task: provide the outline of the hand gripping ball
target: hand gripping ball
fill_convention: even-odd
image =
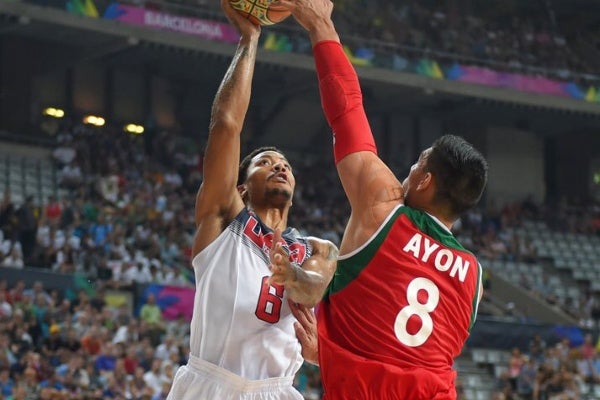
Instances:
[[[280,7],[271,4],[274,0],[229,0],[232,7],[233,8],[256,24],[265,25],[273,25],[283,20],[289,16],[290,12]]]

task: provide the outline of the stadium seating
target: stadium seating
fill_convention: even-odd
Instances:
[[[10,190],[12,201],[19,206],[27,196],[33,196],[38,203],[44,202],[49,196],[58,196],[57,174],[55,167],[51,160],[49,151],[33,151],[20,154],[9,150],[13,147],[6,143],[1,143],[0,148],[0,192],[3,193],[6,189]]]

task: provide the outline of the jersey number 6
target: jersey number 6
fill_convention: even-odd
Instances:
[[[438,304],[439,300],[439,290],[435,283],[428,279],[423,277],[419,277],[411,281],[407,288],[407,297],[408,305],[401,309],[396,318],[394,326],[395,334],[399,341],[405,345],[411,347],[416,347],[422,345],[429,337],[433,331],[433,321],[429,313],[434,311]],[[415,334],[408,333],[407,326],[408,321],[412,315],[419,317],[422,323],[421,327]],[[423,289],[427,294],[427,300],[424,304],[418,301],[418,292]]]
[[[283,285],[269,285],[268,282],[269,276],[262,277],[261,290],[255,314],[259,319],[269,323],[277,323],[280,318],[280,314],[284,289]]]

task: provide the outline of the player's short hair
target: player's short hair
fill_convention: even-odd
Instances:
[[[434,142],[430,153],[427,159],[427,168],[436,179],[436,187],[435,202],[448,204],[450,213],[457,217],[476,205],[482,195],[487,182],[488,164],[482,154],[463,138],[453,135],[444,135]]]
[[[247,178],[247,173],[252,159],[258,154],[267,151],[272,151],[276,152],[280,154],[287,159],[285,155],[281,150],[274,146],[265,146],[257,148],[244,157],[240,163],[239,168],[238,176],[237,185],[238,186],[244,183]]]

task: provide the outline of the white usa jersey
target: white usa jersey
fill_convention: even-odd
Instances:
[[[271,276],[269,255],[274,232],[264,225],[256,215],[244,208],[222,233],[208,246],[195,256],[192,262],[196,279],[196,289],[190,339],[190,354],[226,369],[246,379],[257,380],[280,377],[294,376],[302,364],[301,347],[296,337],[293,325],[295,320],[287,303],[287,297],[282,286],[276,285],[268,286],[265,281]],[[312,254],[312,248],[305,237],[300,237],[295,229],[288,228],[283,232],[284,248],[289,252],[290,260],[300,264]]]

